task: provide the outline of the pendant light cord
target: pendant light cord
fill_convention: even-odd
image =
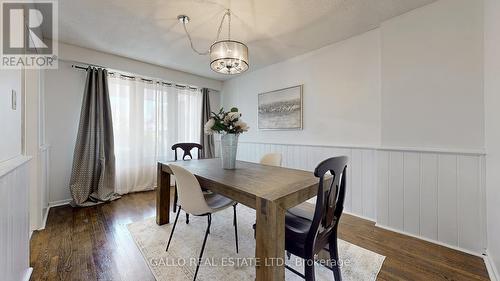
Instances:
[[[231,38],[231,14],[229,9],[227,10],[225,16],[227,13],[228,19],[228,40],[232,39]],[[222,26],[222,23],[221,24]]]
[[[228,39],[230,39],[231,31],[231,10],[227,9],[224,14],[219,25],[216,38],[214,41],[214,43],[218,41],[219,41],[220,35],[225,18],[228,17]],[[194,46],[192,39],[187,29],[186,24],[187,22],[188,21],[184,20],[182,21],[184,30],[187,36],[190,43],[190,47],[191,47],[193,51],[199,55],[207,55],[210,53],[210,49],[206,51],[202,52],[197,50]]]

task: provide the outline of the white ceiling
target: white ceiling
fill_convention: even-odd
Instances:
[[[232,9],[232,38],[247,43],[250,54],[250,71],[308,52],[375,28],[383,21],[435,1],[436,0],[235,0],[140,0],[59,0],[59,40],[63,42],[135,59],[220,80],[232,77],[218,74],[210,70],[207,56],[199,56],[191,50],[181,24],[177,20],[178,14],[187,14],[191,19],[188,28],[192,35],[196,48],[206,51],[215,38],[217,28],[226,8]],[[228,34],[225,28],[222,34]]]

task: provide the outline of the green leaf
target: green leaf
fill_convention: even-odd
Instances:
[[[232,109],[231,107],[231,112],[238,112],[238,108],[234,107]]]

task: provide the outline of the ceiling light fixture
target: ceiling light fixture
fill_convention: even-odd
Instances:
[[[190,43],[190,47],[199,55],[210,55],[210,66],[213,71],[224,74],[237,74],[245,72],[249,68],[248,51],[248,47],[242,42],[231,40],[231,12],[228,8],[224,14],[218,28],[216,38],[208,51],[202,52],[198,51],[194,46],[190,35],[186,27],[190,20],[189,16],[183,15],[179,15],[177,18],[183,25],[185,31]],[[220,35],[224,21],[228,17],[228,36],[226,40],[219,40]]]

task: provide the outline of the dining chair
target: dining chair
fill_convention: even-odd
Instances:
[[[239,253],[238,244],[237,219],[236,208],[237,202],[216,193],[209,194],[203,193],[200,184],[194,175],[187,170],[179,166],[171,164],[169,166],[177,180],[179,196],[179,211],[176,216],[174,224],[167,245],[166,251],[168,251],[177,223],[181,209],[192,215],[199,216],[207,216],[208,222],[206,231],[193,280],[196,280],[199,268],[204,251],[212,220],[212,214],[223,210],[229,207],[233,206],[233,224],[235,232],[236,253]]]
[[[197,143],[175,143],[171,148],[174,152],[174,160],[178,162],[178,156],[177,149],[180,148],[183,152],[182,160],[186,160],[186,157],[190,156],[190,159],[193,159],[191,152],[194,148],[198,148],[198,159],[200,156],[200,152],[203,148],[203,146]],[[177,191],[177,187],[175,187],[174,193],[174,197],[173,212],[175,213],[177,210],[177,204],[178,198]],[[190,215],[186,214],[186,224],[189,224],[189,216]]]
[[[198,159],[200,156],[200,151],[203,150],[203,146],[201,144],[195,143],[175,143],[171,148],[173,151],[174,149],[174,158],[177,162],[178,158],[177,150],[179,147],[182,151],[183,149],[183,155],[182,160],[186,160],[185,159],[188,155],[192,160],[193,158],[193,157],[191,153],[192,149],[197,148],[198,150]]]
[[[292,254],[304,259],[305,271],[304,275],[287,266],[286,268],[308,281],[315,281],[314,261],[314,257],[328,245],[333,274],[335,281],[341,281],[341,274],[339,264],[337,238],[337,232],[339,221],[343,211],[343,207],[346,190],[347,168],[348,158],[344,156],[327,159],[320,163],[314,171],[314,175],[319,178],[318,190],[314,212],[304,212],[305,208],[299,206],[288,209],[285,216],[285,247],[287,255]]]
[[[282,164],[282,157],[281,153],[267,153],[261,158],[260,163],[261,164],[265,165],[276,166],[280,167]]]

